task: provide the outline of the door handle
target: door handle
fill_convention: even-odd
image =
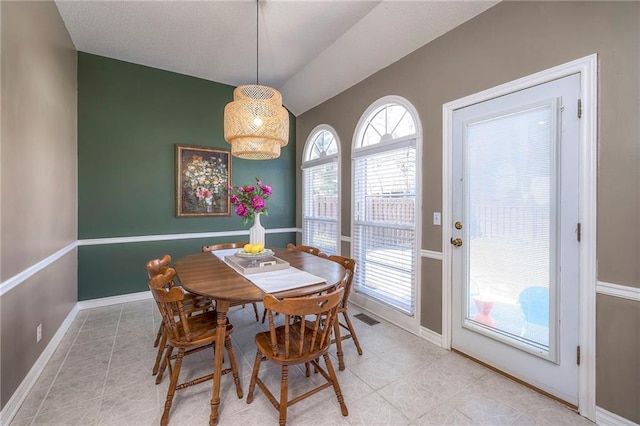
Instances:
[[[451,238],[450,243],[451,241],[451,244],[457,247],[458,247],[462,246],[463,243],[461,239],[459,238],[454,238],[456,239]]]

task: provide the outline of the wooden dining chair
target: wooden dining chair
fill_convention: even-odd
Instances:
[[[291,243],[287,243],[286,249],[290,251],[301,251],[322,257],[326,258],[329,257],[325,254],[318,248],[312,246],[304,245],[295,245]],[[267,313],[267,309],[264,309],[261,321],[263,323],[265,322]]]
[[[304,245],[295,245],[291,243],[290,243],[286,246],[287,250],[288,250],[294,251],[293,250],[303,251],[314,255],[318,255],[322,252],[321,251],[320,249],[312,246]]]
[[[213,305],[210,299],[190,293],[185,292],[185,297],[183,301],[185,312],[189,315],[199,312],[203,312],[213,310]],[[154,347],[158,347],[156,359],[152,371],[152,375],[157,375],[163,354],[167,347],[166,343],[167,339],[164,326],[164,322],[161,322],[158,328],[158,332],[154,341]],[[148,278],[152,278],[165,272],[171,265],[171,255],[165,254],[162,258],[150,260],[146,265],[146,269],[148,274]],[[173,279],[168,285],[175,286]]]
[[[238,248],[242,248],[248,243],[240,242],[235,242],[233,243],[225,243],[217,244],[206,246],[202,246],[202,252],[211,252],[216,250],[231,249]],[[253,306],[256,322],[260,320],[257,306],[256,302],[248,301],[238,301],[230,304],[230,307],[235,306],[240,306],[244,307],[246,304],[250,304]]]
[[[181,367],[185,356],[208,348],[212,348],[216,342],[217,322],[217,314],[210,311],[203,313],[189,316],[186,311],[185,302],[185,294],[180,287],[171,285],[176,274],[174,268],[166,268],[163,272],[149,279],[148,285],[160,311],[163,321],[168,344],[168,348],[164,353],[164,359],[157,378],[160,379],[164,371],[164,365],[168,367],[171,377],[160,425],[164,426],[168,424],[170,411],[175,392],[206,381],[213,378],[213,373],[182,383],[178,383]],[[232,373],[236,387],[236,391],[239,398],[243,396],[234,352],[230,337],[234,327],[228,322],[226,326],[224,343],[229,358],[230,368],[223,370],[222,374]],[[177,349],[177,354],[173,354],[174,349]]]
[[[344,289],[344,296],[339,305],[335,321],[334,339],[331,343],[336,343],[339,366],[339,370],[345,369],[342,347],[342,341],[351,338],[355,344],[358,354],[362,355],[363,353],[354,328],[348,313],[348,299],[352,288],[356,265],[355,259],[338,255],[329,255],[329,259],[342,265],[347,271],[346,275],[341,284]],[[346,329],[348,333],[341,336],[341,328]],[[343,317],[343,323],[340,319],[340,313]]]
[[[263,300],[264,305],[268,311],[269,331],[258,333],[255,337],[257,352],[251,378],[247,400],[248,404],[252,404],[256,383],[272,404],[279,412],[279,425],[286,425],[287,407],[332,386],[344,417],[348,412],[328,351],[331,343],[331,334],[334,327],[334,319],[344,292],[343,288],[339,288],[331,293],[305,297],[279,299],[268,293]],[[288,373],[290,365],[311,364],[327,380],[320,385],[290,400],[288,394]],[[264,359],[280,365],[282,370],[279,402],[259,377],[260,366]],[[284,314],[284,324],[276,327],[274,318],[274,313]],[[320,366],[319,357],[324,359],[326,370]],[[307,367],[307,377],[310,372]]]

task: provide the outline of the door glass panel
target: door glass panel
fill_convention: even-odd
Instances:
[[[465,223],[465,249],[467,253],[466,290],[464,320],[465,326],[482,329],[503,339],[518,341],[537,352],[549,353],[549,294],[555,280],[555,184],[555,142],[552,104],[537,107],[466,124],[465,144],[465,201],[467,205]]]

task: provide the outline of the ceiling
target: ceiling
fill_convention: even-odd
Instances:
[[[274,87],[282,92],[284,104],[294,115],[298,115],[334,96],[494,5],[497,1],[465,1],[387,0],[381,1],[343,0],[261,0],[256,16],[257,2],[252,0],[210,1],[101,1],[55,0],[58,8],[77,50],[236,86],[256,82]],[[256,26],[260,31],[256,50]]]

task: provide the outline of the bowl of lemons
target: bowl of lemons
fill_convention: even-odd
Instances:
[[[235,255],[242,258],[258,259],[275,255],[271,249],[265,249],[263,244],[246,244],[243,248],[237,251]]]

